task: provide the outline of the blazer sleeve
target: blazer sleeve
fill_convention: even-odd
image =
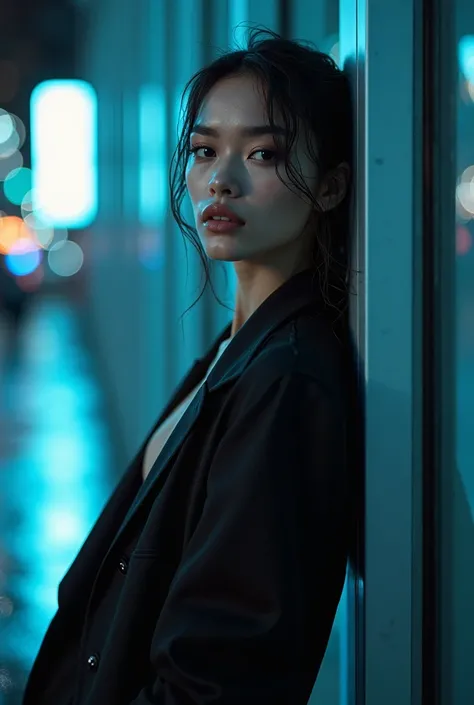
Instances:
[[[266,390],[245,400],[217,447],[208,476],[208,491],[203,513],[177,570],[154,633],[150,655],[155,678],[133,701],[133,705],[205,705],[306,705],[322,661],[345,580],[347,556],[348,495],[345,444],[345,415],[341,401],[327,393],[313,377],[293,372],[273,382]]]

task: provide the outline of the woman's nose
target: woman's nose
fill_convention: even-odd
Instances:
[[[217,197],[224,195],[231,197],[236,197],[240,195],[240,187],[236,178],[232,178],[229,174],[219,173],[215,173],[209,182],[209,192],[213,197]]]

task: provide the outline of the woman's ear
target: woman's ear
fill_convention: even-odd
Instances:
[[[328,211],[333,209],[340,204],[348,192],[350,175],[350,168],[347,162],[343,162],[334,169],[330,170],[324,177],[321,182],[317,198],[322,211]]]

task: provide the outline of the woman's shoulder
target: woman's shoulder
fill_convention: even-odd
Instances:
[[[301,381],[319,387],[323,395],[338,396],[344,393],[344,381],[346,377],[345,357],[342,345],[330,328],[319,323],[312,318],[300,318],[292,321],[275,332],[254,355],[236,383],[235,390],[248,400],[252,397],[258,397],[265,393],[270,386],[278,386],[278,382],[288,384],[293,380],[295,385],[301,385]]]

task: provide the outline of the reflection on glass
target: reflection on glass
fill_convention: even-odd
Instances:
[[[447,485],[450,489],[449,496],[441,496],[442,515],[441,528],[445,549],[443,567],[443,583],[441,591],[441,621],[446,637],[441,645],[442,673],[442,705],[467,705],[474,702],[474,680],[472,670],[474,647],[474,605],[473,594],[474,572],[474,329],[474,69],[474,7],[466,0],[456,0],[456,36],[459,79],[457,89],[456,161],[457,181],[455,194],[456,202],[456,340],[456,455],[452,465],[452,475]]]

